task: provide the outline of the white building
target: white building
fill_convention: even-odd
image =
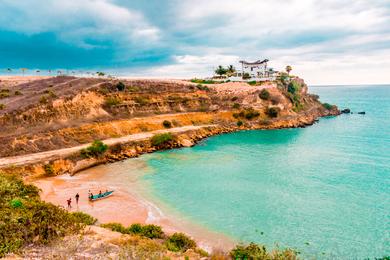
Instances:
[[[273,70],[272,68],[268,68],[268,59],[263,59],[265,60],[258,60],[254,62],[242,61],[240,61],[241,65],[241,71],[238,71],[232,75],[231,80],[243,80],[241,79],[249,80],[264,81],[271,80],[275,80],[278,72]]]

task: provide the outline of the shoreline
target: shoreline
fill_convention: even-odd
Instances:
[[[224,234],[220,233],[193,221],[188,217],[183,215],[171,206],[167,204],[155,196],[147,183],[141,179],[146,174],[144,167],[148,167],[141,159],[135,158],[134,159],[107,165],[100,165],[83,171],[74,176],[64,175],[46,178],[40,178],[30,183],[35,185],[41,189],[41,199],[59,206],[65,207],[68,197],[72,197],[72,207],[71,212],[80,211],[87,213],[98,219],[99,224],[104,223],[117,222],[129,227],[132,223],[150,224],[155,224],[161,226],[166,233],[171,234],[175,232],[182,232],[188,234],[195,239],[200,247],[210,252],[214,250],[230,250],[238,242]],[[86,198],[89,188],[93,193],[105,188],[114,189],[116,193],[108,199],[90,203]],[[78,206],[75,205],[74,196],[78,192],[81,197]],[[139,174],[141,167],[144,174]],[[123,171],[118,173],[119,168]]]

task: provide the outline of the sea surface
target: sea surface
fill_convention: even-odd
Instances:
[[[323,118],[316,124],[307,128],[276,130],[245,131],[211,137],[192,147],[153,153],[121,163],[106,165],[105,171],[129,175],[135,168],[137,173],[136,182],[146,189],[152,202],[166,212],[174,214],[179,220],[183,219],[225,235],[239,242],[247,243],[252,241],[264,244],[269,248],[282,247],[292,247],[309,259],[360,259],[390,256],[390,86],[323,86],[309,88],[310,92],[320,95],[321,101],[336,104],[341,108],[350,108],[354,113],[335,117]],[[130,178],[129,188],[134,187],[134,180]],[[365,111],[366,115],[358,115],[358,111]],[[122,176],[121,182],[129,181]]]

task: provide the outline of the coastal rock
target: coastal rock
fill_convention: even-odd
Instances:
[[[367,113],[364,111],[360,112],[358,112],[358,114],[365,115]]]
[[[347,114],[351,113],[351,110],[348,108],[346,108],[342,110],[341,111],[342,114]]]

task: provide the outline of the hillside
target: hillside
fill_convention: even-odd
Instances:
[[[317,96],[307,94],[307,86],[298,78],[299,94],[294,96],[283,85],[278,87],[276,82],[253,86],[243,83],[199,84],[176,80],[120,80],[100,78],[81,78],[61,76],[41,79],[16,84],[12,81],[0,82],[1,99],[0,122],[0,156],[4,157],[20,155],[71,147],[92,142],[93,140],[119,137],[137,133],[164,129],[163,121],[169,121],[172,127],[214,124],[222,127],[261,128],[275,128],[311,124],[320,116],[339,113],[335,107],[328,111],[318,100]],[[260,93],[266,88],[269,96],[261,98]]]

